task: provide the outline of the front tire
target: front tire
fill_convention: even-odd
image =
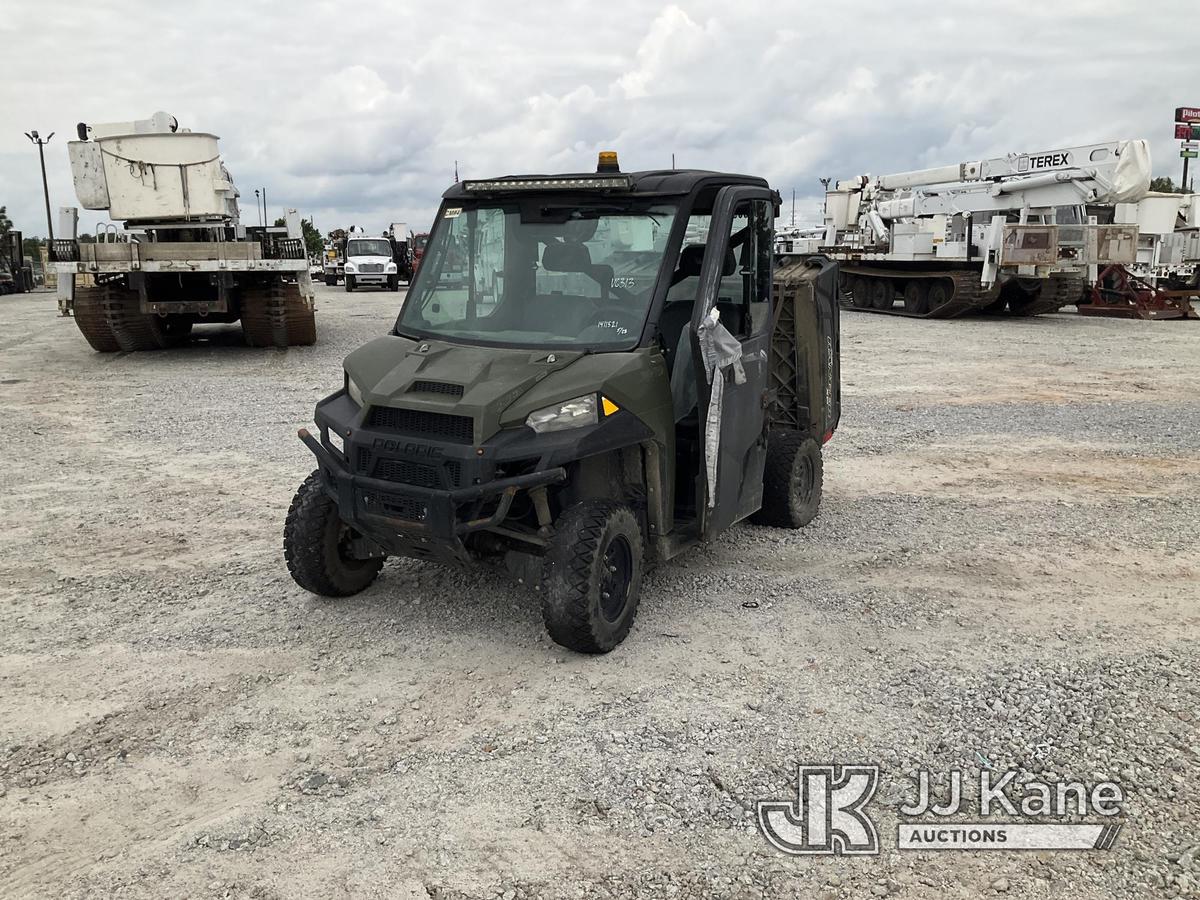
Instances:
[[[637,613],[643,573],[644,544],[640,525],[629,506],[607,501],[585,501],[572,506],[560,516],[550,550],[546,557],[542,585],[542,612],[547,631],[556,643],[578,652],[597,654],[610,652],[628,635]]]
[[[353,292],[355,288],[355,280],[354,276],[346,275],[345,278],[345,292]]]
[[[794,529],[807,526],[818,513],[823,487],[823,460],[821,448],[817,441],[797,431],[773,431],[769,434],[767,457],[764,472],[763,499],[762,508],[751,518],[755,524]]]
[[[293,499],[286,518],[284,534],[284,549],[288,570],[297,584],[310,592],[328,597],[344,597],[359,593],[374,581],[383,565],[383,558],[357,559],[350,554],[350,545],[357,533],[340,519],[337,506],[322,487],[320,472],[315,470],[301,485]]]

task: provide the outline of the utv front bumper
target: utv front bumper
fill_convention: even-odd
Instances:
[[[337,503],[341,520],[391,554],[421,558],[438,558],[469,562],[471,558],[462,541],[468,534],[501,525],[519,492],[564,482],[568,474],[561,466],[453,489],[432,488],[386,480],[355,473],[305,427],[297,433],[317,458],[324,488]]]

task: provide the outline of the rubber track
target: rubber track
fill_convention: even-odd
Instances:
[[[113,332],[122,350],[135,351],[162,349],[170,343],[157,317],[140,311],[139,297],[136,292],[117,284],[106,285],[107,296],[105,303]]]
[[[103,352],[155,350],[170,346],[172,342],[158,317],[141,312],[138,294],[118,282],[76,289],[75,314],[78,327],[94,348]]]
[[[245,340],[250,346],[285,348],[289,346],[309,346],[316,342],[316,328],[314,311],[301,295],[299,285],[276,282],[267,288],[248,289],[243,296],[241,314],[242,327]]]
[[[899,280],[915,278],[951,281],[952,287],[949,300],[937,308],[922,314],[909,312],[894,302],[893,308],[881,310],[870,307],[855,306],[849,299],[853,293],[849,291],[843,291],[842,308],[862,312],[926,319],[936,319],[953,318],[969,313],[981,311],[996,299],[994,289],[987,288],[980,283],[978,273],[970,271],[887,272],[849,268],[843,271],[848,278],[861,276]]]
[[[104,308],[104,286],[75,286],[73,310],[76,325],[94,350],[101,352],[116,352],[121,349],[113,332]]]
[[[1022,317],[1055,312],[1068,305],[1074,305],[1080,302],[1086,281],[1083,277],[1072,273],[1053,273],[1043,286],[1038,299],[1017,311],[1009,310],[1009,314]]]

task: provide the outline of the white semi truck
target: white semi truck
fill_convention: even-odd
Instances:
[[[1054,310],[1076,301],[1098,265],[1133,262],[1137,229],[1127,225],[1100,226],[1087,222],[1086,205],[1136,201],[1147,193],[1150,177],[1149,149],[1146,141],[1130,140],[1005,156],[877,177],[867,175],[840,181],[827,191],[824,230],[819,237],[793,239],[781,248],[784,256],[820,254],[840,262],[843,295],[854,308],[921,317],[950,317],[977,310],[1028,315]]]
[[[394,245],[390,236],[370,237],[362,229],[352,228],[345,241],[344,256],[345,291],[350,292],[361,286],[374,286],[394,291],[398,290],[400,278],[394,252]]]
[[[239,221],[238,192],[219,154],[217,135],[180,129],[174,117],[160,111],[145,120],[78,126],[78,138],[68,146],[76,195],[84,209],[107,211],[114,223],[99,227],[94,241],[78,240],[78,208],[60,208],[60,235],[51,251],[58,274],[58,302],[61,315],[71,316],[92,347],[101,352],[145,350],[174,346],[187,340],[195,324],[240,322],[246,342],[253,346],[309,345],[315,342],[314,298],[299,216],[294,209],[286,211],[284,227],[246,227]]]

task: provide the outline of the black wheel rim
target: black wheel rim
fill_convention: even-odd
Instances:
[[[371,560],[357,557],[354,553],[354,542],[360,536],[357,531],[339,520],[337,524],[337,545],[336,549],[339,560],[342,566],[347,569],[356,569],[370,564]]]
[[[355,538],[355,533],[349,526],[339,520],[337,523],[337,552],[342,561],[348,563],[354,561],[353,550],[353,545]]]
[[[602,569],[600,581],[600,611],[606,621],[614,623],[619,620],[625,609],[632,572],[632,553],[627,538],[618,535],[609,543],[602,560]]]

